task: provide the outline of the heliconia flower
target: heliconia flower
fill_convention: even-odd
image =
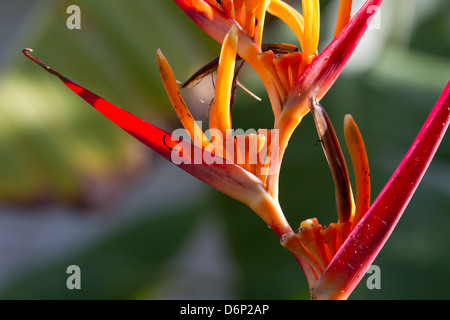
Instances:
[[[302,222],[297,232],[284,235],[280,243],[288,249],[301,255],[306,255],[316,274],[316,280],[318,279],[347,238],[354,226],[356,226],[368,209],[370,204],[370,176],[369,165],[365,147],[361,134],[352,117],[347,115],[344,122],[345,137],[354,168],[356,187],[357,203],[355,203],[347,166],[338,140],[332,124],[325,110],[314,95],[310,100],[311,112],[313,116],[321,143],[332,174],[335,185],[335,194],[338,217],[338,222],[325,226],[320,225],[316,218],[308,219]]]
[[[157,50],[157,60],[161,77],[171,103],[182,124],[189,139],[166,132],[116,106],[65,77],[29,54],[32,49],[24,49],[23,54],[58,78],[70,89],[118,126],[179,167],[214,188],[247,205],[265,221],[281,239],[281,244],[292,252],[305,274],[313,298],[338,299],[347,298],[359,281],[391,233],[428,166],[449,124],[450,108],[450,82],[405,158],[375,202],[370,206],[370,176],[367,156],[361,134],[352,117],[346,116],[344,122],[345,140],[351,156],[356,185],[355,193],[351,187],[348,170],[337,138],[330,120],[319,102],[338,77],[362,37],[382,0],[368,0],[351,20],[351,0],[341,0],[335,31],[335,38],[325,50],[318,54],[320,23],[320,0],[302,0],[302,15],[288,4],[280,0],[174,0],[201,28],[222,44],[220,56],[194,75],[185,85],[217,69],[217,76],[214,97],[209,114],[208,133],[196,122],[183,99],[173,71],[161,51]],[[278,199],[278,181],[282,158],[292,133],[310,110],[312,115],[334,180],[338,221],[323,227],[316,218],[304,220],[296,232],[292,230],[281,209]],[[274,115],[274,128],[240,135],[233,135],[231,110],[237,77],[242,61],[248,63],[260,77],[267,91]],[[290,44],[263,44],[262,39],[265,16],[267,12],[282,19],[296,34],[301,50]]]
[[[324,51],[318,54],[317,49],[319,43],[320,21],[320,0],[301,0],[303,15],[282,0],[229,0],[225,1],[205,0],[174,0],[178,5],[193,21],[218,42],[222,43],[231,26],[237,25],[239,39],[237,50],[238,55],[252,67],[261,79],[267,91],[274,115],[274,129],[279,130],[279,168],[290,137],[303,118],[309,112],[308,101],[314,91],[319,100],[324,96],[342,71],[366,30],[382,0],[368,0],[350,21],[352,0],[341,0],[335,31],[336,37]],[[297,37],[301,51],[280,54],[270,50],[263,50],[262,36],[266,11],[284,21]],[[269,175],[267,183],[268,189],[274,199],[278,198],[279,169],[277,174]]]
[[[82,98],[115,124],[171,162],[176,158],[178,167],[218,190],[246,204],[256,213],[280,236],[285,233],[292,231],[282,212],[278,202],[274,201],[267,191],[263,182],[253,173],[243,168],[247,164],[238,165],[231,159],[224,157],[223,161],[219,161],[222,157],[214,154],[214,148],[208,150],[210,142],[200,129],[196,128],[196,124],[186,107],[179,93],[173,73],[161,52],[158,49],[158,59],[162,78],[176,111],[185,127],[190,134],[193,142],[181,141],[171,134],[162,130],[118,107],[72,81],[29,54],[32,49],[24,49],[23,54],[50,73],[56,76],[70,89]],[[208,162],[212,157],[214,161]]]
[[[334,83],[348,61],[366,30],[382,0],[368,0],[350,21],[352,1],[341,0],[335,31],[335,38],[327,48],[318,55],[317,48],[319,43],[320,23],[320,0],[301,0],[303,15],[282,0],[239,1],[229,0],[225,1],[203,0],[174,0],[178,5],[193,21],[218,42],[223,43],[230,29],[235,26],[238,33],[237,54],[255,70],[266,88],[274,115],[274,129],[279,133],[278,154],[271,164],[278,169],[267,177],[266,187],[272,198],[278,202],[279,177],[282,159],[292,134],[303,118],[309,111],[309,100],[314,94],[319,101]],[[293,50],[282,53],[264,46],[262,38],[265,16],[265,11],[283,20],[297,37],[301,51]],[[311,257],[306,254],[296,254],[297,258],[302,256],[307,262],[300,262],[311,288],[316,282],[319,274]],[[343,240],[350,231],[348,222],[339,224],[340,228],[346,227],[347,232],[340,235]]]
[[[335,38],[327,48],[318,55],[317,49],[320,27],[320,8],[318,0],[301,0],[303,16],[291,6],[281,0],[263,1],[250,1],[252,6],[267,8],[267,12],[283,20],[297,36],[301,51],[294,51],[279,53],[263,48],[260,35],[252,32],[254,27],[242,18],[247,1],[228,1],[174,0],[189,17],[218,42],[222,42],[226,31],[233,25],[237,25],[239,32],[238,55],[254,69],[264,84],[270,100],[275,119],[274,128],[279,130],[279,167],[290,137],[305,115],[311,110],[335,183],[338,222],[322,227],[315,218],[302,221],[298,232],[283,235],[281,244],[307,262],[302,264],[313,298],[346,298],[369,266],[366,262],[361,268],[356,268],[350,263],[346,264],[350,258],[350,251],[343,251],[350,238],[354,239],[361,227],[365,215],[377,219],[375,214],[366,212],[379,212],[375,204],[370,208],[370,174],[367,156],[362,138],[358,128],[350,115],[346,116],[344,124],[346,141],[352,160],[356,184],[355,201],[344,158],[331,122],[319,102],[340,74],[364,33],[382,0],[367,1],[351,20],[352,0],[341,0],[335,30]],[[279,169],[277,173],[268,177],[267,188],[275,200],[278,196]],[[373,260],[377,254],[372,252],[357,259]],[[253,20],[262,33],[264,19]],[[340,272],[332,272],[331,264],[340,264]],[[375,242],[372,248],[380,249],[384,242]],[[397,210],[390,214],[398,218],[403,210]],[[345,280],[336,285],[333,280],[340,277]],[[406,199],[398,200],[404,209]],[[376,233],[360,236],[377,237]],[[354,270],[358,270],[359,274],[352,278]],[[346,259],[342,259],[343,252],[347,253]],[[234,10],[229,9],[234,3]]]
[[[316,274],[316,281],[310,283],[311,295],[313,299],[346,299],[351,293],[372,263],[394,229],[427,169],[450,123],[450,81],[441,96],[408,152],[382,191],[372,205],[370,205],[370,174],[366,151],[358,128],[350,115],[346,116],[344,122],[345,137],[353,165],[356,184],[356,205],[353,201],[353,195],[344,158],[331,122],[324,109],[315,97],[310,100],[310,105],[320,139],[335,182],[338,222],[323,226],[314,218],[303,221],[297,232],[284,235],[281,240],[282,246],[304,257]]]
[[[195,146],[203,151],[203,158],[207,158],[212,163],[228,165],[232,164],[240,167],[252,177],[252,181],[257,180],[257,185],[265,187],[263,193],[267,202],[272,203],[273,208],[265,206],[256,212],[278,233],[290,229],[279,207],[266,190],[266,184],[267,176],[271,174],[272,149],[277,145],[274,133],[266,129],[261,129],[255,133],[245,134],[234,136],[233,133],[230,107],[232,98],[232,89],[235,76],[236,47],[238,40],[236,27],[232,26],[223,43],[218,65],[214,99],[209,114],[209,127],[210,139],[202,130],[195,121],[182,98],[175,76],[168,62],[160,50],[157,51],[157,59],[162,80],[174,108],[189,136]],[[239,200],[245,203],[253,201],[254,194],[241,194]],[[281,225],[273,224],[271,216],[277,215],[276,222]],[[183,146],[174,145],[173,149],[182,150]]]

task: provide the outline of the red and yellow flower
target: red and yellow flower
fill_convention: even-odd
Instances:
[[[219,135],[210,138],[196,123],[181,95],[174,73],[162,52],[158,49],[157,58],[161,77],[170,100],[192,142],[183,141],[114,105],[65,77],[29,54],[30,49],[24,49],[23,53],[46,70],[55,75],[69,88],[120,127],[173,163],[174,152],[181,160],[177,166],[220,191],[246,204],[266,222],[280,238],[283,246],[292,252],[305,273],[313,298],[340,299],[348,297],[385,243],[417,187],[446,131],[450,120],[450,87],[449,83],[408,153],[380,195],[370,205],[370,176],[367,155],[360,131],[349,114],[344,120],[345,140],[350,153],[357,189],[352,191],[347,167],[330,119],[319,102],[336,80],[360,41],[382,0],[368,0],[351,19],[352,0],[340,0],[334,39],[322,52],[318,52],[320,25],[320,0],[301,0],[302,14],[286,3],[280,0],[173,0],[198,26],[222,45],[217,70],[217,77],[214,98],[209,115],[209,130],[216,130]],[[338,222],[323,226],[314,218],[304,220],[295,233],[285,218],[278,200],[278,182],[282,160],[290,138],[301,121],[311,111],[334,180]],[[274,126],[270,129],[261,129],[255,133],[238,137],[228,134],[232,128],[231,107],[236,76],[236,59],[242,59],[254,69],[265,86],[274,116]],[[297,37],[299,50],[278,51],[262,42],[267,13],[282,19]],[[279,139],[275,145],[271,132],[276,132]],[[256,146],[252,154],[249,149],[250,144]],[[201,161],[194,161],[197,154],[201,155]],[[221,160],[209,162],[204,158]],[[245,144],[237,143],[240,137]]]

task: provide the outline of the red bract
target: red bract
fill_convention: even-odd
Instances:
[[[392,176],[361,221],[360,221],[322,275],[312,291],[312,297],[319,299],[346,299],[357,285],[391,234],[419,184],[436,152],[448,128],[450,121],[450,81],[438,101],[409,150]]]
[[[65,85],[115,124],[171,162],[175,156],[180,161],[177,166],[202,181],[216,189],[246,204],[266,222],[280,237],[285,233],[292,231],[277,203],[269,196],[262,181],[239,166],[226,160],[218,161],[217,156],[215,161],[211,163],[205,163],[205,154],[212,158],[211,152],[200,148],[186,141],[180,141],[168,133],[116,106],[65,77],[39,60],[29,55],[30,49],[24,49],[23,54],[52,74],[58,77]]]
[[[331,122],[319,101],[328,91],[342,71],[365,32],[382,0],[368,0],[350,21],[351,0],[341,0],[335,38],[322,53],[318,53],[320,10],[319,0],[302,0],[303,16],[281,0],[227,1],[201,0],[174,0],[202,29],[223,45],[217,64],[217,77],[214,100],[209,117],[209,126],[224,135],[218,140],[209,138],[199,129],[181,96],[173,71],[161,51],[157,52],[160,74],[172,105],[193,142],[179,141],[170,134],[136,117],[71,81],[29,54],[30,48],[23,51],[26,56],[57,77],[68,87],[114,123],[164,157],[195,177],[224,193],[246,204],[266,222],[280,238],[282,245],[292,252],[303,270],[314,299],[344,299],[349,296],[389,237],[425,172],[448,127],[450,112],[450,87],[449,83],[408,153],[375,202],[369,207],[370,182],[367,156],[359,130],[349,114],[345,120],[346,140],[351,156],[357,183],[355,206],[346,164]],[[315,218],[304,220],[295,234],[285,218],[278,201],[278,182],[282,159],[290,137],[303,118],[311,110],[335,183],[338,223],[322,227]],[[256,134],[243,135],[245,146],[239,146],[237,137],[227,137],[226,132],[232,128],[231,108],[238,69],[236,62],[241,59],[248,63],[257,73],[266,88],[274,115],[274,129],[259,129]],[[261,44],[266,11],[282,19],[297,35],[302,52],[291,46],[274,54],[275,46]],[[248,144],[252,141],[257,145],[257,154],[262,153],[275,169],[271,174],[266,174],[267,160],[251,163]],[[267,133],[272,131],[279,133],[278,145],[274,145],[274,139]],[[204,158],[216,158],[211,164]]]

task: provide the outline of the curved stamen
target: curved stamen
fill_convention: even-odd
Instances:
[[[354,170],[356,189],[356,200],[355,215],[353,225],[357,224],[370,207],[370,195],[371,187],[369,165],[366,149],[360,132],[356,124],[351,115],[346,115],[344,121],[344,135],[351,158]]]
[[[303,49],[304,56],[303,56],[305,65],[309,65],[312,61],[315,58],[319,42],[320,24],[320,5],[319,0],[302,0],[302,7],[303,13],[305,20],[305,27]]]
[[[227,130],[231,129],[231,117],[230,106],[232,95],[232,88],[234,79],[237,44],[237,29],[235,25],[233,25],[225,39],[222,47],[217,74],[217,79],[214,100],[211,108],[210,121],[210,129],[217,128],[223,135],[225,137]]]
[[[339,7],[338,15],[336,24],[335,33],[335,37],[341,32],[348,23],[349,22],[351,18],[352,0],[340,0]]]
[[[262,1],[260,0],[257,8],[255,13],[254,30],[254,41],[260,46],[261,46],[263,35],[263,31],[264,27],[267,8],[272,0],[264,0]]]
[[[298,40],[301,47],[303,48],[304,36],[304,17],[296,10],[288,4],[283,1],[279,0],[272,0],[268,6],[267,11],[271,14],[277,17],[286,23],[296,36]]]

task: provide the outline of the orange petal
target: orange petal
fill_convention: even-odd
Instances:
[[[317,49],[319,43],[320,27],[320,5],[319,0],[302,0],[302,5],[303,13],[305,21],[305,27],[303,47],[304,59],[306,65],[309,65],[316,55]]]
[[[265,22],[265,18],[267,10],[267,6],[268,7],[271,0],[259,0],[259,5],[255,13],[255,17],[254,38],[254,42],[259,46],[263,45],[262,44],[263,30]]]
[[[370,195],[371,187],[369,165],[368,159],[365,146],[360,132],[351,115],[346,115],[344,122],[344,132],[347,145],[351,158],[354,170],[356,189],[356,194],[355,198],[356,204],[353,226],[357,224],[370,207]]]
[[[175,111],[184,127],[188,132],[194,144],[201,148],[205,148],[211,143],[197,124],[187,107],[182,97],[176,80],[173,72],[168,62],[159,48],[157,51],[157,58],[160,74],[167,93]]]
[[[271,14],[277,17],[286,23],[289,27],[295,34],[298,40],[301,47],[303,47],[304,37],[304,17],[296,10],[291,6],[283,1],[279,0],[272,0],[269,5],[267,10]]]
[[[233,25],[226,37],[222,46],[217,74],[214,102],[212,104],[210,114],[210,129],[218,129],[225,138],[228,129],[229,130],[232,128],[231,123],[231,112],[230,107],[233,82],[235,71],[235,67],[237,44],[237,29],[235,25]]]
[[[335,37],[341,32],[351,19],[352,1],[353,0],[340,0],[339,7],[338,15],[336,25],[335,33]]]

